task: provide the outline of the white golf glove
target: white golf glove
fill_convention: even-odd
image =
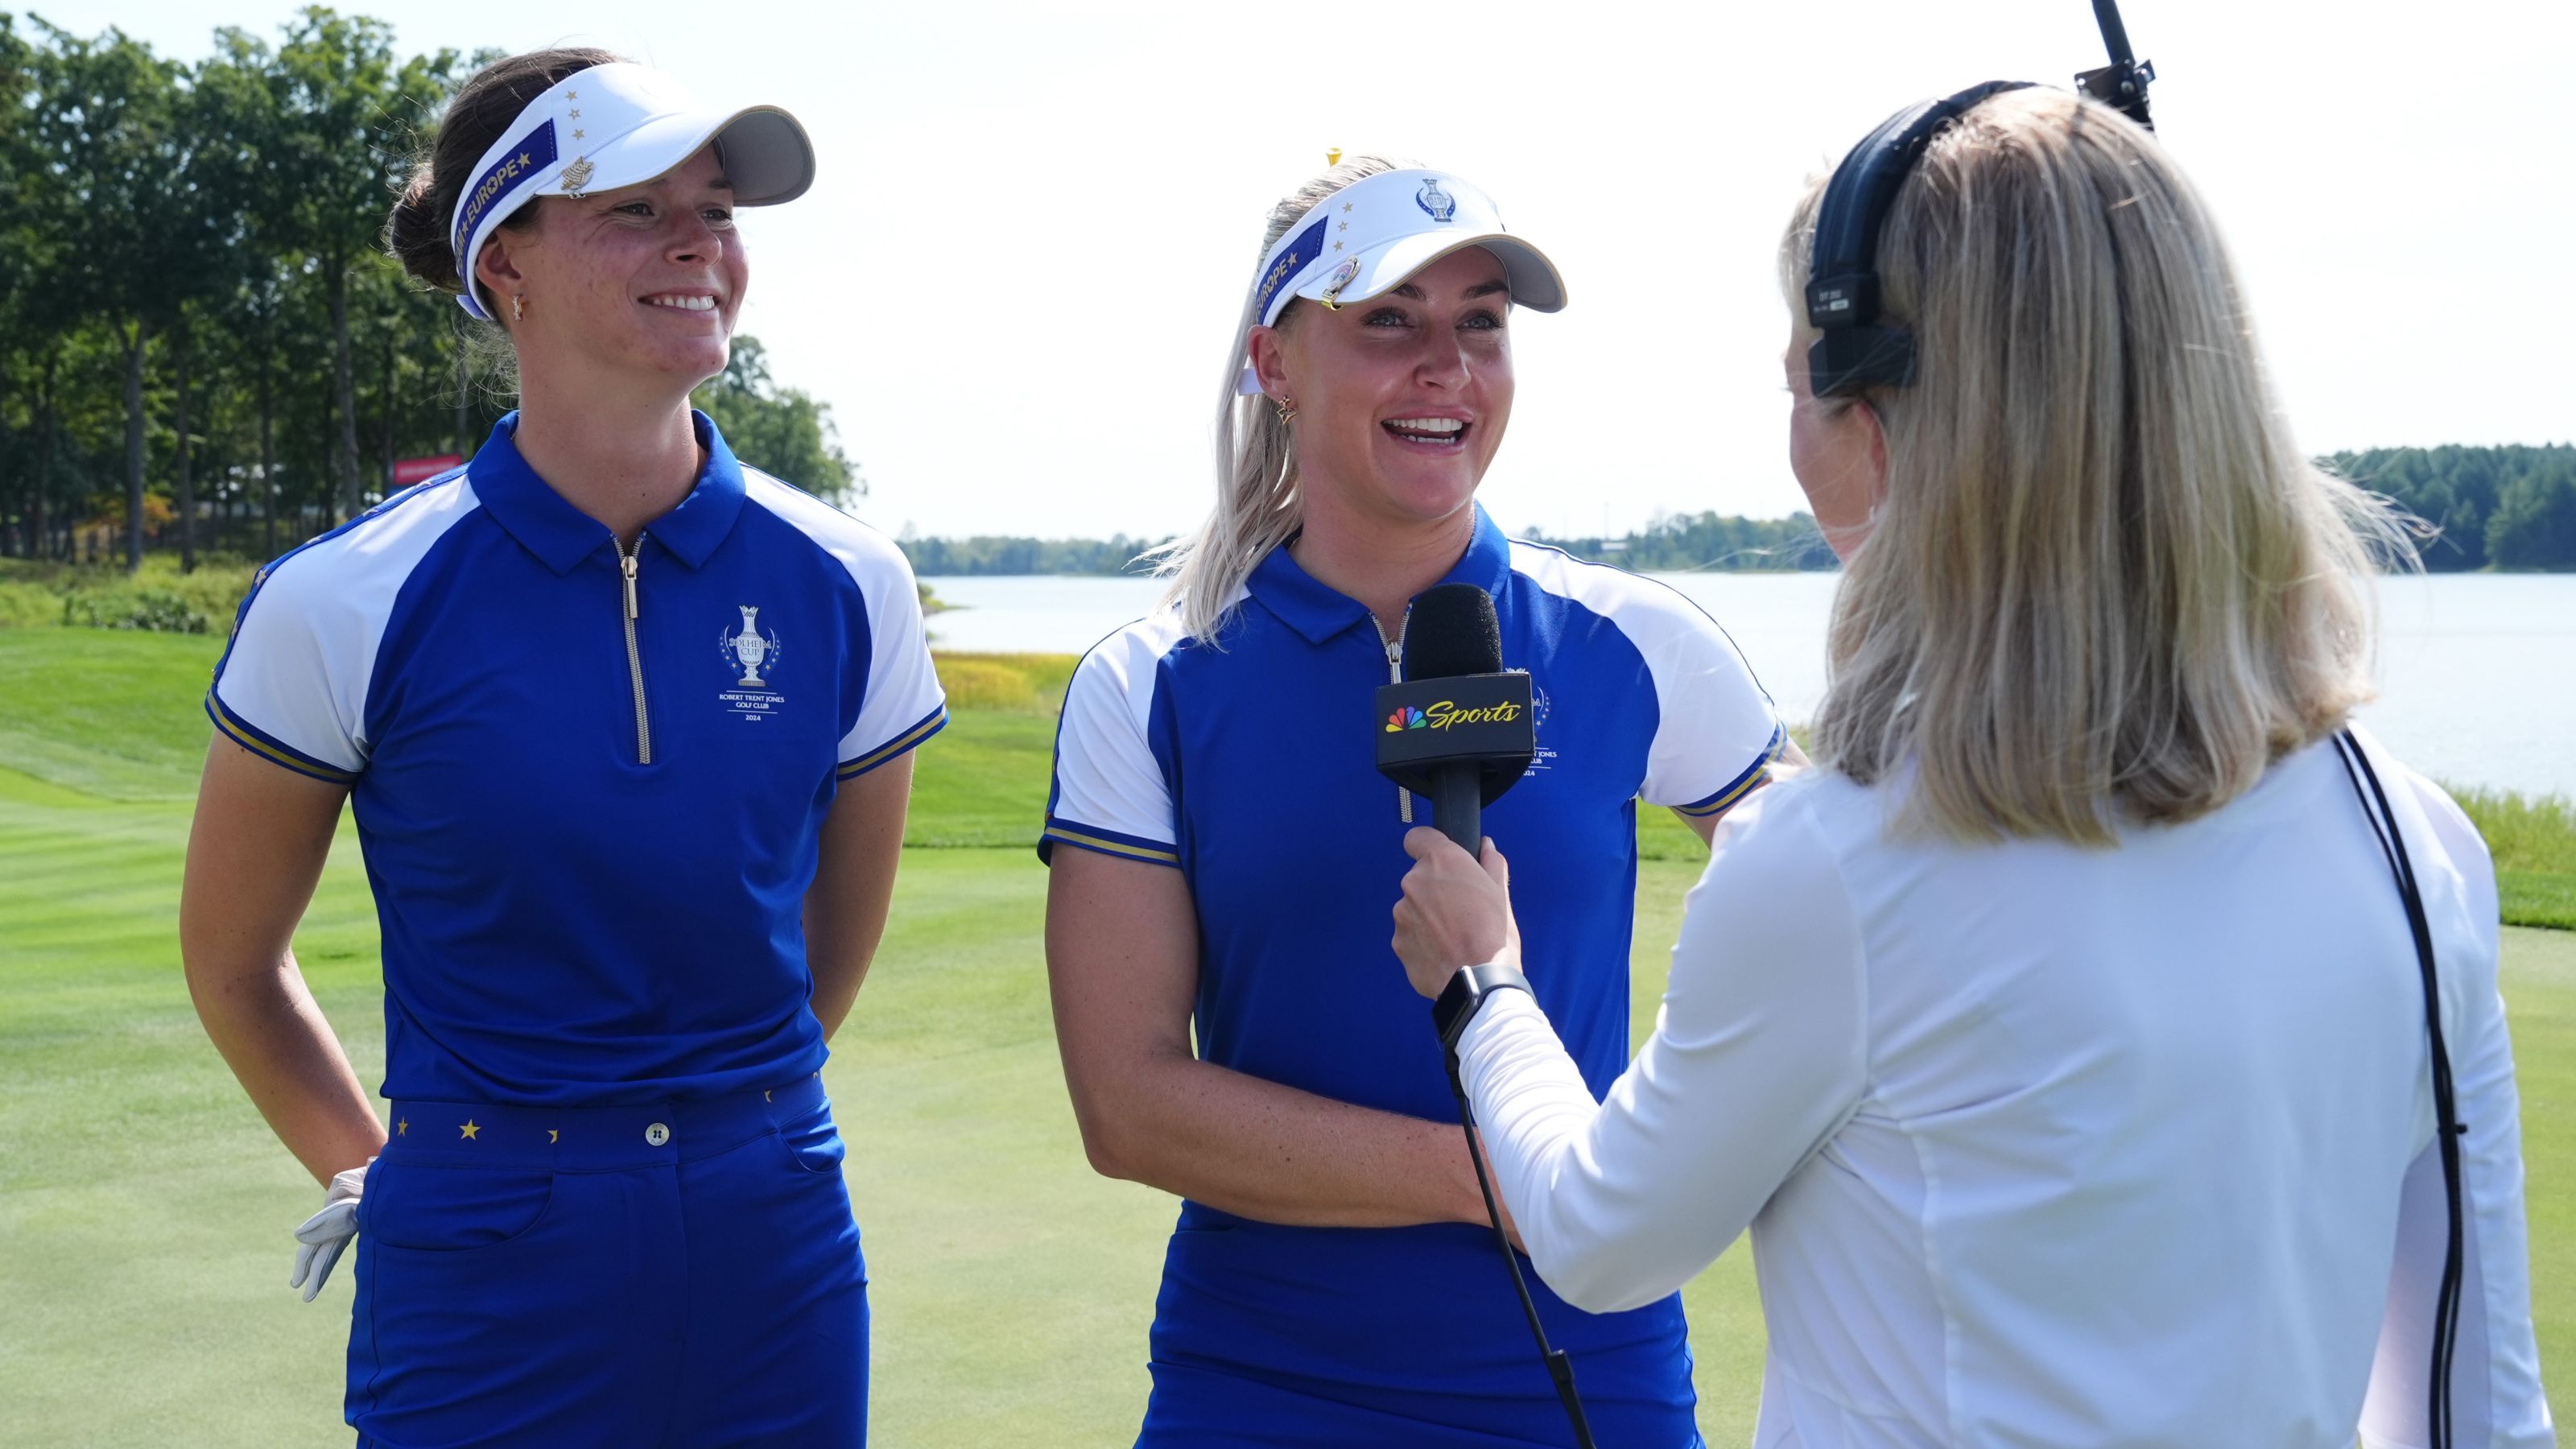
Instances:
[[[299,1245],[289,1287],[302,1287],[302,1300],[309,1303],[318,1295],[343,1251],[357,1232],[357,1211],[367,1170],[375,1160],[372,1156],[366,1164],[334,1174],[326,1190],[326,1205],[293,1231]]]

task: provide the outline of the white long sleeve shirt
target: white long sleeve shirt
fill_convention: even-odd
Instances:
[[[2430,1324],[2445,1230],[2418,967],[2394,882],[2331,743],[2286,758],[2249,794],[2197,822],[2127,831],[2115,850],[2029,840],[1977,847],[1889,832],[1895,791],[1816,771],[1757,795],[1691,895],[1654,1035],[1597,1105],[1528,996],[1504,992],[1460,1040],[1463,1072],[1508,1204],[1541,1277],[1572,1304],[1607,1312],[1673,1292],[1751,1227],[1769,1342],[1756,1446],[2246,1446],[2387,1449],[2424,1443]],[[2426,896],[2464,1137],[2466,1292],[2452,1392],[2460,1448],[2554,1444],[2530,1317],[2516,1089],[2496,970],[2499,913],[2488,852],[2450,799],[2373,748]]]

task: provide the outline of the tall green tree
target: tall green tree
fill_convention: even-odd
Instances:
[[[42,347],[36,333],[39,279],[46,267],[48,233],[39,216],[39,199],[46,188],[29,122],[41,100],[40,53],[17,29],[14,16],[0,12],[0,526],[15,517],[16,530],[0,527],[0,553],[14,542],[31,555],[37,550],[44,503],[29,441],[39,422],[32,382]]]
[[[119,31],[86,41],[37,20],[54,53],[31,125],[41,165],[51,170],[60,250],[50,281],[67,284],[85,316],[110,326],[124,354],[126,567],[139,569],[142,545],[145,439],[144,375],[150,343],[204,281],[203,261],[221,221],[203,206],[190,173],[195,150],[183,123],[182,71]]]
[[[343,517],[362,507],[350,299],[352,270],[378,249],[391,201],[414,142],[454,80],[455,51],[397,61],[390,27],[380,20],[345,16],[317,4],[301,11],[275,56],[271,79],[279,124],[262,159],[270,196],[279,207],[285,236],[310,259],[321,284],[330,316],[333,468]]]
[[[755,337],[734,337],[727,369],[693,393],[692,403],[710,416],[738,459],[836,504],[865,496],[866,484],[842,449],[829,407],[799,389],[779,387],[771,375],[765,350]]]

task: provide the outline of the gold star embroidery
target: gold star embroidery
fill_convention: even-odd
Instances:
[[[1337,224],[1337,230],[1342,231],[1347,231],[1348,227],[1348,222],[1344,221]]]
[[[549,1129],[549,1138],[550,1144],[559,1143],[559,1130],[555,1129]]]
[[[522,167],[532,167],[533,163],[532,159],[524,150],[520,155],[519,160]]]
[[[578,100],[578,91],[566,91],[566,98],[569,100]]]
[[[576,108],[568,111],[568,119],[580,119],[581,112]]]
[[[1338,250],[1343,249],[1343,243],[1339,240],[1334,240],[1333,245],[1334,249]]]
[[[1342,208],[1343,213],[1350,213],[1353,209],[1353,204],[1345,203]]]
[[[407,1135],[408,1119],[399,1119],[397,1125],[397,1136]]]
[[[461,1127],[462,1139],[476,1139],[479,1131],[478,1125],[470,1119]]]
[[[586,132],[581,129],[576,129],[572,132],[574,139],[578,140],[582,139],[586,136]]]

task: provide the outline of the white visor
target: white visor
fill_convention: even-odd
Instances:
[[[1486,193],[1451,174],[1420,170],[1400,170],[1370,175],[1337,191],[1315,206],[1265,256],[1252,293],[1261,325],[1273,325],[1291,298],[1301,297],[1336,308],[1391,292],[1427,265],[1466,247],[1481,246],[1503,263],[1511,303],[1539,312],[1556,312],[1566,304],[1566,290],[1553,264],[1536,248],[1506,231],[1498,210]],[[1263,391],[1247,358],[1237,388],[1246,396]]]
[[[713,141],[738,207],[793,201],[810,187],[814,174],[813,150],[800,124],[785,111],[772,106],[710,107],[699,104],[669,75],[650,67],[620,61],[574,72],[528,103],[498,141],[484,153],[456,207],[451,239],[464,289],[457,299],[471,316],[492,321],[474,278],[474,261],[493,230],[528,202],[545,195],[573,196],[637,185],[661,178]]]

